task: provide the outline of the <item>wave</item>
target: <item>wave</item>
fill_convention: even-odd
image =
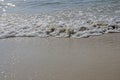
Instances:
[[[105,34],[105,33],[109,33],[120,32],[120,4],[119,0],[105,0],[107,1],[99,0],[78,0],[74,1],[70,0],[60,0],[62,1],[56,0],[51,0],[53,1],[45,0],[20,0],[13,0],[9,1],[0,0],[0,13],[3,13],[1,14],[0,15],[0,39],[11,37],[61,37],[78,38],[87,37]],[[9,10],[10,7],[15,7],[10,9]]]
[[[0,39],[12,37],[63,37],[76,38],[80,38],[94,36],[101,35],[107,33],[109,33],[120,32],[120,18],[117,14],[116,17],[114,14],[113,16],[109,15],[99,15],[99,16],[92,13],[91,13],[80,11],[70,10],[72,11],[67,10],[69,11],[58,11],[50,13],[46,13],[26,15],[20,14],[9,14],[1,15],[0,18]]]

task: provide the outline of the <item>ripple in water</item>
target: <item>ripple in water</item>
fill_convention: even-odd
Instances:
[[[6,13],[6,9],[10,7],[15,7],[15,4],[7,2],[4,0],[0,0],[0,10],[3,10],[1,11],[0,12],[2,13]]]

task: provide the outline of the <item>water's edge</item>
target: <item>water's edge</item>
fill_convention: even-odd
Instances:
[[[120,21],[115,18],[114,18],[111,20],[108,18],[105,20],[104,16],[103,19],[99,20],[97,20],[101,18],[98,18],[94,19],[95,16],[82,16],[86,14],[82,14],[78,15],[78,13],[68,12],[62,14],[62,13],[59,12],[54,15],[46,14],[33,15],[29,15],[11,14],[7,14],[0,16],[0,39],[12,37],[52,37],[58,37],[77,38],[81,38],[85,37],[101,35],[107,33],[116,33],[120,32]],[[60,14],[62,15],[59,15]]]

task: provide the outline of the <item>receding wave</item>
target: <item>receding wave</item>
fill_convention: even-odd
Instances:
[[[55,0],[51,1],[45,0],[36,0],[24,1],[26,2],[19,1],[14,5],[15,4],[8,2],[3,1],[5,0],[0,0],[0,10],[1,8],[3,12],[4,13],[0,14],[0,39],[11,37],[60,37],[77,38],[81,38],[85,37],[96,36],[108,33],[113,33],[120,32],[120,5],[118,0],[114,0],[114,1],[111,0],[106,3],[107,2],[102,2],[102,0],[100,0],[96,2],[96,0],[90,0],[90,2],[94,2],[94,4],[89,2],[88,0],[83,0],[81,5],[81,1],[79,0],[74,1],[68,0],[61,0],[63,1]],[[9,7],[14,7],[14,8],[13,12],[14,13],[7,12]],[[21,9],[20,5],[23,6],[24,11],[21,14]],[[46,11],[48,12],[44,12],[44,9],[48,10]],[[33,13],[32,15],[29,11],[32,11]],[[29,7],[30,5],[30,8],[26,8],[24,7]],[[69,7],[71,8],[67,8],[67,6]],[[56,10],[53,9],[57,8],[56,9]],[[15,10],[17,11],[15,12],[14,12]],[[15,13],[17,12],[18,10],[18,13]],[[15,1],[17,0],[12,0]],[[43,5],[44,7],[41,6]],[[56,6],[59,5],[61,6]],[[33,7],[36,6],[38,7]]]
[[[88,37],[92,36],[101,35],[107,33],[109,33],[120,32],[120,18],[117,16],[110,16],[106,15],[102,16],[103,15],[97,16],[93,15],[95,14],[89,13],[85,13],[81,11],[55,11],[57,12],[46,14],[42,14],[42,13],[37,15],[37,14],[32,15],[10,14],[1,15],[0,18],[0,38],[17,37],[64,37],[77,38]]]

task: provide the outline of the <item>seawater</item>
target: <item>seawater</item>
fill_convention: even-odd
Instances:
[[[105,34],[105,33],[109,33],[120,32],[120,0],[0,0],[0,38],[17,37],[50,37],[48,36],[57,37],[67,37],[76,38],[87,37]]]

